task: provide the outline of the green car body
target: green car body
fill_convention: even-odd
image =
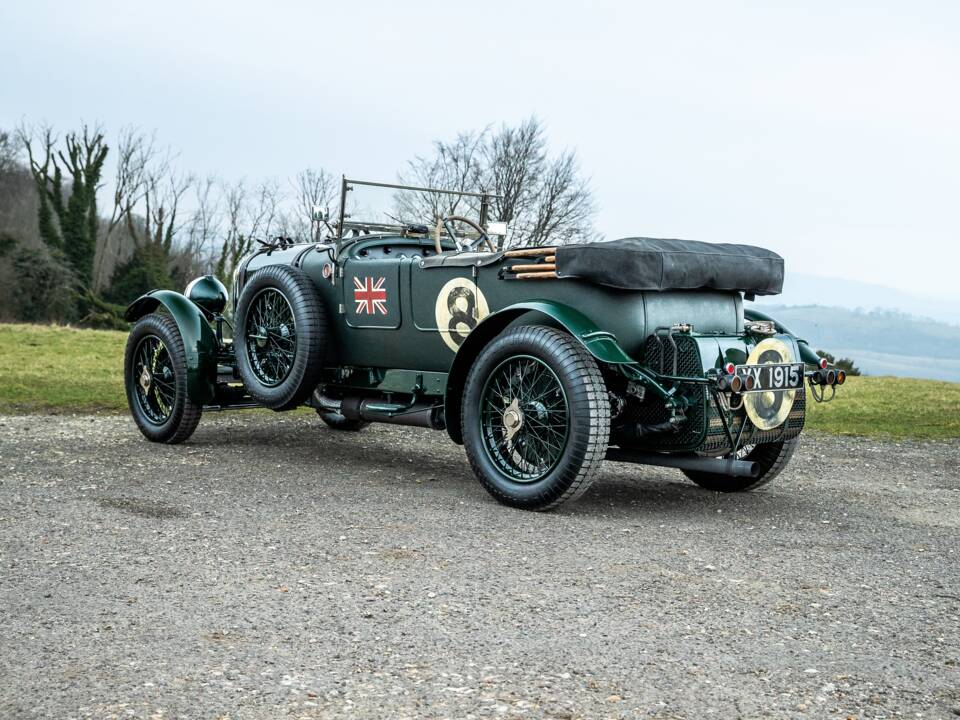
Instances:
[[[257,405],[259,396],[237,368],[256,361],[257,347],[270,333],[256,329],[237,301],[252,302],[245,286],[269,270],[298,280],[298,292],[315,296],[323,327],[309,395],[289,395],[272,406],[275,410],[310,404],[334,427],[332,418],[354,430],[373,420],[443,429],[454,442],[465,443],[465,395],[470,374],[490,346],[516,329],[538,327],[571,339],[591,357],[610,400],[600,411],[609,425],[604,441],[610,459],[679,467],[700,484],[717,477],[757,476],[742,448],[781,448],[797,437],[803,426],[807,395],[804,379],[775,427],[762,428],[749,420],[742,396],[727,387],[734,367],[745,367],[760,343],[777,341],[785,362],[806,364],[805,380],[821,389],[838,384],[836,372],[828,383],[817,375],[819,359],[806,343],[763,314],[744,308],[743,292],[723,290],[626,290],[586,281],[541,274],[526,279],[510,269],[523,259],[504,252],[460,252],[450,239],[401,229],[321,242],[270,244],[242,259],[233,278],[233,310],[246,321],[243,344],[223,339],[225,288],[209,275],[192,283],[186,295],[164,290],[151,292],[131,304],[126,319],[136,321],[158,311],[173,318],[182,341],[186,401],[190,407],[222,409]],[[128,392],[133,410],[138,391],[135,369],[128,367]],[[782,449],[768,464],[785,464]],[[546,507],[566,499],[565,495],[534,506]],[[296,342],[307,342],[300,326]]]

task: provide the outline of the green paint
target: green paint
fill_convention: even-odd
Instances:
[[[384,370],[377,368],[352,368],[348,370],[332,369],[327,372],[327,384],[342,389],[375,390],[382,392],[389,392],[430,396],[442,396],[445,391],[448,375],[444,373],[397,369]]]
[[[183,340],[187,367],[187,387],[188,395],[192,401],[202,404],[210,403],[215,395],[217,344],[215,335],[202,310],[182,294],[168,290],[157,290],[140,297],[129,306],[124,316],[130,323],[163,306],[175,320]]]
[[[567,304],[548,300],[533,300],[527,302],[517,303],[505,308],[503,312],[537,312],[552,318],[561,325],[582,344],[597,360],[610,364],[635,364],[635,360],[629,356],[617,342],[616,336],[611,332],[601,329],[583,313]]]
[[[187,287],[185,293],[189,300],[196,305],[210,317],[218,313],[222,313],[226,307],[228,300],[228,293],[225,285],[212,275],[206,275],[192,281]]]
[[[744,319],[768,319],[759,312],[744,309],[740,293],[701,290],[650,292],[620,290],[571,279],[529,280],[506,279],[502,271],[516,260],[483,254],[445,255],[452,263],[423,262],[436,254],[432,238],[377,235],[347,241],[338,258],[331,245],[299,245],[256,254],[248,260],[240,281],[259,269],[273,264],[296,265],[310,278],[329,317],[329,335],[325,340],[328,368],[320,385],[337,394],[380,393],[386,406],[407,401],[392,395],[443,399],[449,435],[460,443],[460,407],[466,375],[476,358],[501,332],[516,325],[539,324],[565,329],[603,366],[640,383],[668,406],[685,408],[689,388],[642,365],[648,336],[682,322],[693,326],[691,336],[699,348],[703,377],[729,362],[744,364],[756,339],[744,334]],[[162,305],[176,318],[188,348],[192,398],[212,396],[210,363],[219,349],[200,308],[179,294],[161,290],[139,299],[129,311],[137,317]],[[781,327],[782,336],[804,360],[808,360],[809,348]]]

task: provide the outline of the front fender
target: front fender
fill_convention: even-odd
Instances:
[[[800,338],[783,325],[771,317],[763,313],[752,308],[744,308],[744,317],[748,320],[755,320],[772,322],[778,333],[789,335],[796,340],[801,360],[805,363],[814,365],[818,365],[820,361],[820,357],[811,348],[806,340]]]
[[[169,290],[154,290],[142,296],[129,305],[123,317],[128,321],[133,322],[163,306],[175,320],[182,338],[186,357],[188,398],[195,403],[206,404],[213,401],[217,368],[217,340],[201,309],[182,294]]]
[[[445,398],[445,418],[448,434],[455,443],[463,444],[460,409],[466,377],[470,367],[483,348],[512,322],[520,316],[532,312],[540,313],[551,318],[580,342],[598,361],[609,364],[636,364],[635,360],[624,351],[612,333],[599,329],[596,324],[580,311],[570,306],[550,300],[532,300],[511,305],[485,318],[468,335],[456,354],[448,377]]]

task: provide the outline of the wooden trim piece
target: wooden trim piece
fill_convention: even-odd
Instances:
[[[546,255],[554,255],[556,251],[555,247],[545,247],[541,248],[529,248],[507,251],[503,254],[507,257],[536,257]]]
[[[529,272],[552,271],[556,269],[555,264],[549,263],[536,263],[532,264],[515,264],[509,267],[509,270],[516,272]]]
[[[558,277],[555,272],[540,272],[536,273],[530,272],[528,273],[518,273],[515,277],[518,279],[555,279]]]

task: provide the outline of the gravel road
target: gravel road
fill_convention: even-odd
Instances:
[[[376,426],[356,435],[329,431],[310,415],[208,414],[191,442],[177,447],[151,445],[121,416],[1,417],[0,425],[0,718],[393,718],[416,717],[675,718],[732,717],[945,718],[960,714],[960,443],[891,443],[808,434],[787,473],[762,492],[726,497],[699,490],[675,471],[608,463],[592,491],[557,513],[532,514],[496,505],[473,478],[461,449],[436,432]]]

